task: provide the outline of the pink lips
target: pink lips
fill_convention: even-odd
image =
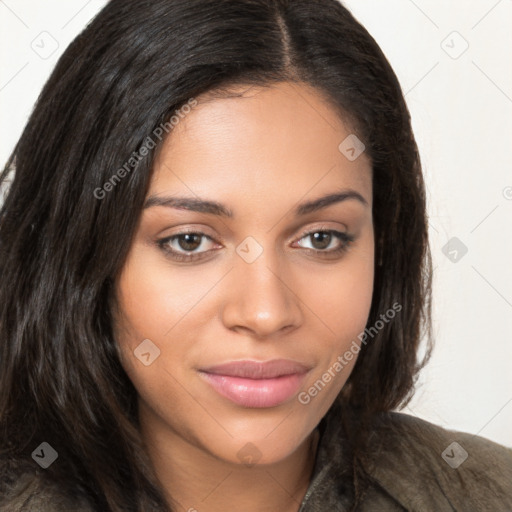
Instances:
[[[266,362],[248,361],[236,361],[199,370],[200,375],[220,394],[237,404],[245,407],[256,408],[274,407],[282,403],[297,393],[309,369],[305,365],[289,360],[279,359]]]

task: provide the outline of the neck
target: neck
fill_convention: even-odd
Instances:
[[[257,465],[234,464],[216,457],[203,447],[198,439],[185,439],[162,422],[148,421],[141,415],[141,432],[146,444],[149,456],[166,498],[173,510],[183,510],[189,512],[225,512],[225,510],[242,510],[246,512],[273,512],[277,510],[284,512],[297,512],[309,485],[314,466],[320,433],[315,429],[294,452],[284,459],[272,464]]]

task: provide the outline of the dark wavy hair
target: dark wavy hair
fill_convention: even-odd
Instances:
[[[43,89],[19,141],[0,176],[0,184],[8,179],[9,170],[15,167],[14,178],[0,212],[0,452],[2,459],[28,460],[37,444],[45,440],[59,452],[59,461],[44,472],[44,477],[77,495],[81,492],[101,512],[168,510],[139,433],[135,389],[122,367],[113,331],[114,284],[128,254],[152,175],[152,164],[160,143],[106,196],[98,200],[94,193],[141,148],[148,136],[191,99],[207,92],[228,95],[232,86],[243,84],[269,86],[285,81],[313,86],[364,141],[373,166],[373,217],[376,245],[374,293],[367,325],[371,326],[397,301],[403,308],[361,351],[355,366],[337,401],[360,415],[362,426],[372,414],[402,407],[410,400],[419,371],[431,353],[431,266],[424,182],[409,114],[398,80],[377,43],[337,0],[111,0],[65,51]],[[364,488],[364,438],[354,439],[354,482],[356,503]],[[422,361],[418,354],[423,339],[428,339]]]

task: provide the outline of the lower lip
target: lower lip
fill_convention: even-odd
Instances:
[[[204,379],[221,395],[239,405],[250,408],[261,408],[276,407],[291,398],[298,392],[306,374],[295,374],[267,379],[253,379],[236,377],[200,372]]]

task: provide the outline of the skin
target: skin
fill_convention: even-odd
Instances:
[[[128,257],[117,282],[116,338],[122,352],[122,364],[138,392],[141,429],[152,463],[170,502],[171,491],[179,510],[218,511],[297,511],[310,481],[318,442],[316,426],[332,404],[356,363],[356,356],[305,406],[295,396],[275,407],[251,408],[240,406],[218,394],[198,373],[198,368],[231,361],[248,359],[260,361],[282,358],[303,362],[311,368],[300,390],[308,390],[346,351],[366,325],[373,292],[374,245],[371,164],[365,153],[350,162],[337,147],[352,132],[321,94],[308,86],[283,82],[270,88],[237,87],[243,98],[197,97],[198,105],[175,127],[163,145],[156,161],[148,197],[185,196],[219,201],[233,212],[233,218],[159,205],[144,208]],[[299,217],[294,212],[296,205],[349,188],[362,196],[367,204],[351,198]],[[197,238],[192,248],[182,236],[166,245],[183,254],[202,253],[202,258],[188,263],[173,260],[157,241],[182,232],[186,227],[212,238]],[[337,255],[325,256],[326,251],[345,245],[333,234],[330,241],[319,242],[304,233],[331,229],[353,235],[356,239]],[[133,353],[145,338],[160,349],[160,355],[146,367]],[[253,237],[264,251],[249,264],[235,250],[248,237]],[[243,464],[238,453],[248,442],[254,445],[255,466]]]

